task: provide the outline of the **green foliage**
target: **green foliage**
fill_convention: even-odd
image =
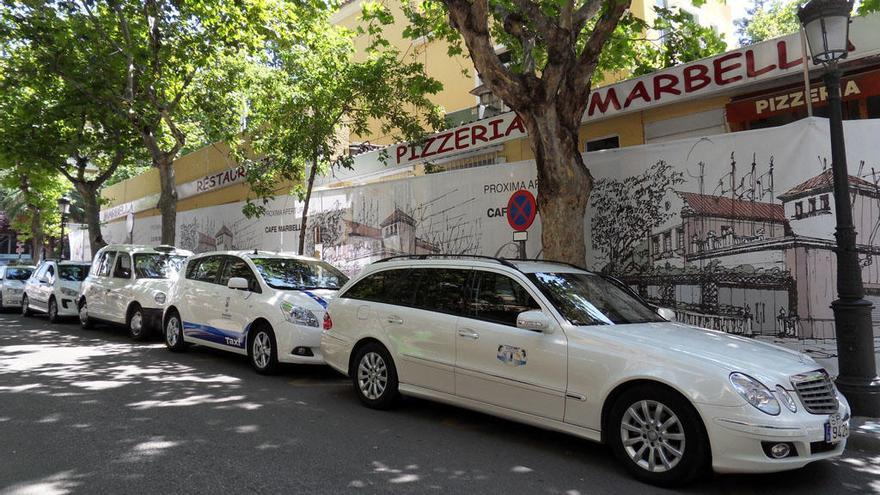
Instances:
[[[799,2],[795,0],[773,0],[769,2],[762,0],[756,0],[751,8],[747,10],[747,17],[735,20],[741,45],[749,45],[795,32],[800,29],[800,24],[796,14]]]
[[[867,15],[867,14],[880,11],[880,0],[862,0],[856,12],[860,15]]]
[[[382,29],[394,20],[388,8],[369,1],[363,5],[363,21],[355,31],[331,25],[326,14],[316,14],[295,37],[279,36],[269,40],[265,61],[239,69],[239,76],[252,89],[247,107],[247,137],[235,147],[239,157],[259,157],[248,161],[248,179],[255,195],[263,201],[284,190],[282,184],[293,182],[295,192],[302,197],[306,192],[301,186],[307,169],[315,163],[318,171],[324,172],[333,167],[351,167],[353,160],[348,151],[348,136],[364,136],[376,133],[398,140],[419,140],[427,128],[434,129],[442,125],[442,112],[427,97],[441,89],[440,83],[426,76],[423,65],[400,53],[381,36]],[[360,56],[355,53],[353,39],[360,34],[368,38],[368,52]],[[249,202],[245,210],[248,215],[260,215],[264,209],[262,205]]]
[[[690,13],[677,7],[669,8],[654,7],[655,21],[650,24],[630,14],[624,17],[603,51],[599,63],[599,70],[594,77],[595,82],[601,81],[605,73],[613,71],[625,73],[635,77],[684,63],[712,56],[727,50],[727,44],[721,34],[714,28],[700,25]],[[644,35],[650,30],[656,33],[656,38]]]

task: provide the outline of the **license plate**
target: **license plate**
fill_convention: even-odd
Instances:
[[[825,432],[825,442],[835,443],[847,438],[849,435],[849,421],[843,421],[840,414],[833,414],[829,416],[829,420],[824,424]]]

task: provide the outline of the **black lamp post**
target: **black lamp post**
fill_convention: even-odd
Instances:
[[[60,214],[61,218],[60,223],[61,231],[60,240],[59,259],[62,260],[64,259],[64,229],[65,225],[66,217],[69,213],[70,209],[70,200],[66,196],[62,196],[57,200],[58,210]]]
[[[830,117],[830,130],[836,221],[836,250],[838,299],[831,303],[834,314],[837,341],[839,374],[836,385],[850,403],[855,415],[880,417],[880,379],[877,375],[871,315],[872,303],[866,300],[856,242],[857,235],[853,222],[842,120],[839,61],[847,56],[850,16],[853,6],[853,0],[813,0],[798,9],[798,17],[804,28],[814,63],[825,65],[827,70],[824,79],[828,94]]]

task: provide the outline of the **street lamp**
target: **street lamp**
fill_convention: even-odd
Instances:
[[[65,196],[61,196],[57,201],[58,210],[60,214],[61,218],[60,223],[61,230],[60,241],[60,250],[59,259],[63,260],[64,248],[64,229],[66,216],[69,214],[70,208],[70,200]]]
[[[814,64],[824,64],[827,70],[824,79],[828,94],[833,179],[836,221],[836,250],[838,299],[832,302],[837,340],[839,375],[835,383],[850,403],[854,414],[873,417],[880,416],[880,379],[877,375],[871,315],[873,305],[864,298],[865,294],[856,244],[856,233],[853,222],[842,120],[839,61],[847,56],[850,16],[853,6],[852,0],[813,0],[798,9],[797,15],[804,28]]]

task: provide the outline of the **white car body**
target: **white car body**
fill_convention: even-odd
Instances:
[[[23,294],[26,278],[22,279],[9,278],[12,273],[19,274],[21,270],[30,271],[27,275],[28,279],[35,267],[31,266],[12,266],[6,265],[0,267],[0,310],[8,308],[21,308],[21,299]]]
[[[143,338],[149,330],[161,330],[161,318],[166,305],[168,292],[177,273],[172,270],[163,271],[150,260],[171,260],[173,265],[180,266],[193,252],[168,246],[107,245],[96,253],[88,277],[83,281],[78,301],[81,323],[89,324],[95,320],[128,326],[133,338]]]
[[[76,316],[77,312],[76,301],[80,291],[81,282],[91,266],[86,262],[44,260],[37,267],[29,279],[25,282],[24,293],[22,297],[22,307],[24,314],[33,311],[44,313],[50,313],[51,318],[50,306],[53,302],[57,305],[57,317]],[[66,272],[69,270],[78,276],[72,278],[59,275],[61,271]]]
[[[305,364],[325,364],[319,348],[326,305],[334,297],[336,290],[319,289],[307,290],[278,289],[269,285],[253,260],[285,260],[303,263],[317,263],[330,267],[321,261],[289,254],[248,251],[228,251],[198,254],[188,259],[178,278],[172,286],[164,320],[166,324],[171,313],[179,315],[182,325],[183,343],[203,345],[248,356],[249,333],[257,325],[268,325],[276,338],[277,362]],[[241,261],[249,271],[246,277],[250,283],[249,290],[229,288],[229,280],[234,280],[233,276],[226,276],[227,265],[234,262],[239,266],[236,273],[243,275]],[[312,315],[307,317],[309,325],[288,320],[282,306],[291,310],[297,308]],[[210,273],[198,267],[216,262],[222,264],[216,277],[208,276],[210,281],[198,280],[199,273]],[[348,278],[344,277],[339,286]]]
[[[401,394],[445,402],[597,441],[608,441],[608,435],[619,435],[617,427],[603,431],[604,421],[615,397],[634,383],[658,384],[678,391],[698,412],[711,446],[711,464],[716,472],[771,472],[799,468],[813,461],[839,456],[845,448],[846,439],[819,447],[816,442],[825,442],[825,430],[830,414],[809,414],[791,382],[796,375],[825,372],[812,358],[787,349],[720,332],[669,322],[573,326],[528,277],[535,272],[588,273],[568,265],[543,262],[513,262],[467,259],[403,260],[374,262],[342,288],[328,309],[333,325],[322,337],[323,356],[330,366],[349,376],[358,367],[353,361],[361,344],[378,340],[394,360]],[[353,298],[347,295],[361,280],[383,270],[453,268],[502,274],[517,281],[539,305],[550,327],[541,332],[483,321],[466,315],[438,313],[412,307]],[[773,417],[750,404],[733,389],[729,377],[736,372],[748,374],[773,390],[777,384],[790,391],[798,405],[795,413],[780,404],[781,411]],[[791,442],[796,455],[777,459],[765,453],[761,442]],[[848,427],[850,412],[845,399],[834,391],[838,417]]]

